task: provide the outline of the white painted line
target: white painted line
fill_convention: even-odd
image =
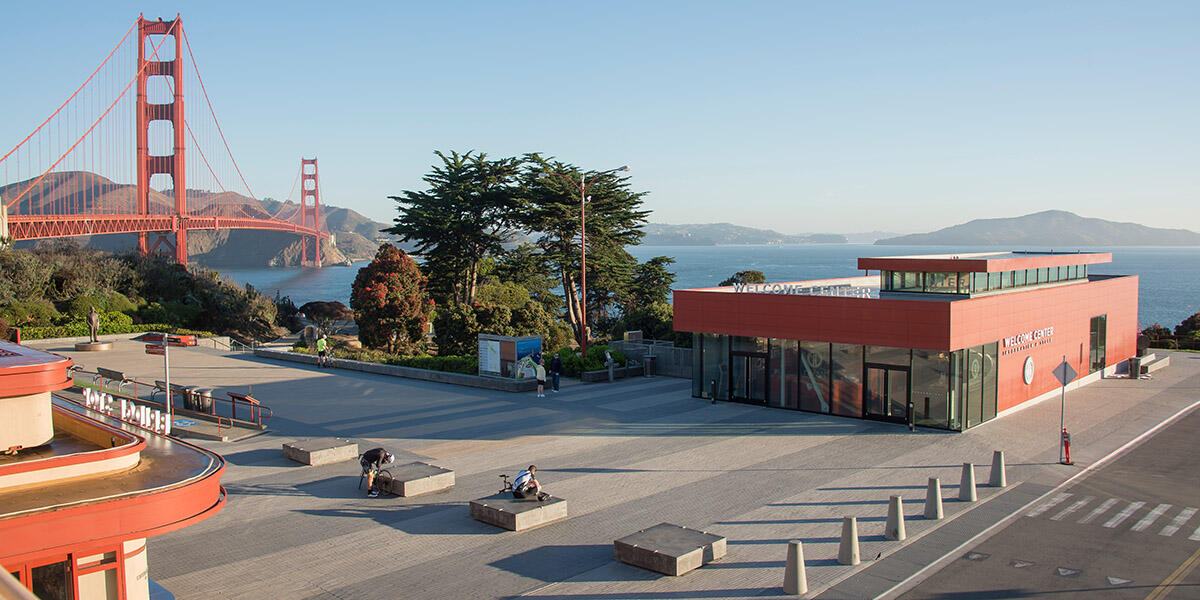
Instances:
[[[876,596],[873,600],[884,600],[892,598],[909,589],[923,578],[926,573],[934,569],[940,569],[952,558],[979,541],[985,540],[997,529],[1007,525],[1025,511],[1055,492],[1062,489],[1121,454],[1141,441],[1169,425],[1196,407],[1200,405],[1200,399],[1179,410],[1153,427],[1132,439],[1061,483],[1041,496],[1032,500],[1006,517],[955,547],[913,574]],[[1200,526],[1189,539],[1200,540]]]
[[[1200,527],[1196,527],[1198,528],[1190,535],[1188,539],[1194,541],[1200,541]]]
[[[1103,526],[1107,528],[1115,528],[1132,515],[1136,511],[1146,504],[1140,501],[1131,503],[1124,509],[1104,524]]]
[[[1153,509],[1143,518],[1134,525],[1131,529],[1139,532],[1145,530],[1150,526],[1164,513],[1173,506],[1169,504],[1159,504]]]
[[[1160,531],[1159,535],[1164,536],[1172,536],[1193,516],[1198,512],[1197,508],[1188,507],[1184,509],[1175,517],[1170,524],[1166,526]]]
[[[1087,496],[1077,501],[1055,515],[1051,517],[1051,520],[1058,521],[1075,512],[1093,500],[1094,496]]]
[[[1089,523],[1108,510],[1119,501],[1114,498],[1110,498],[1101,504],[1078,522],[1078,523],[1083,524]]]
[[[1067,493],[1061,493],[1027,514],[1030,517],[1037,517],[1069,498],[1073,494]]]

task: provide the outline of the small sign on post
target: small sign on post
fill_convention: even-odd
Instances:
[[[1064,355],[1064,360],[1052,371],[1057,380],[1064,386],[1068,384],[1076,378],[1078,374],[1066,360]]]
[[[1060,429],[1062,433],[1060,444],[1060,453],[1059,460],[1060,464],[1072,464],[1069,457],[1069,436],[1065,424],[1065,389],[1067,384],[1074,380],[1078,374],[1066,360],[1066,355],[1063,355],[1063,361],[1051,371],[1055,377],[1062,384],[1062,398],[1060,406]]]
[[[165,347],[160,344],[146,344],[145,353],[151,355],[165,355]]]

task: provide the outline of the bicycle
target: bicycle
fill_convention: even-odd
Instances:
[[[498,493],[503,494],[507,493],[512,494],[516,498],[522,499],[525,496],[517,496],[514,491],[512,483],[507,474],[502,474],[498,476],[503,479],[503,486]],[[548,493],[542,492],[535,497],[539,502],[543,502],[550,497]]]
[[[376,471],[372,483],[372,488],[377,491],[392,494],[392,489],[393,475],[386,469],[381,469]],[[362,488],[363,481],[368,474],[368,470],[364,469],[360,474],[360,479],[358,483],[358,490]]]

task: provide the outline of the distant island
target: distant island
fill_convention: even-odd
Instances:
[[[1139,224],[1084,217],[1063,210],[1048,210],[1018,217],[974,220],[928,233],[906,235],[877,240],[876,245],[1043,246],[1061,248],[1080,246],[1200,246],[1200,233],[1182,229],[1153,228]]]
[[[690,245],[694,246],[771,244],[847,243],[846,236],[838,234],[803,234],[797,235],[785,234],[770,230],[735,225],[727,223],[691,224],[672,224],[649,223],[642,228],[646,235],[641,242],[645,245]]]

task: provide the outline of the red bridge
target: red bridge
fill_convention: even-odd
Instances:
[[[0,158],[0,237],[21,240],[127,233],[135,233],[142,253],[169,249],[180,264],[188,263],[188,230],[254,229],[290,232],[301,236],[301,261],[320,267],[321,240],[330,236],[320,228],[320,186],[316,159],[302,159],[292,190],[299,183],[299,201],[259,201],[250,189],[221,130],[180,19],[152,21],[139,17],[116,46],[76,91],[28,136]],[[185,100],[184,89],[199,96]],[[202,109],[186,113],[185,106],[198,106]],[[235,192],[226,182],[240,182]]]

